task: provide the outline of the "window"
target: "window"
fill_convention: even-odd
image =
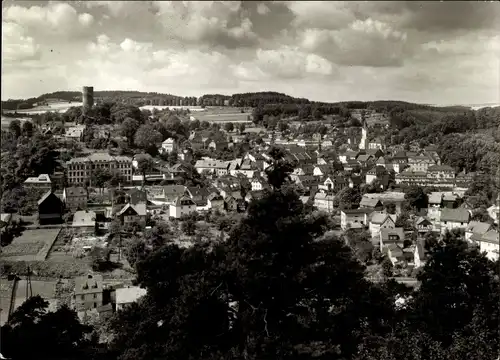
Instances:
[[[97,303],[95,301],[93,304],[94,309],[95,308],[97,307]]]
[[[97,297],[97,295],[95,292],[93,295],[94,299],[98,298]]]
[[[81,295],[81,300],[84,300],[85,298],[85,296],[83,295]]]

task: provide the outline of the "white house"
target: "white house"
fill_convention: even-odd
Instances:
[[[486,252],[486,256],[491,260],[494,261],[498,260],[500,251],[499,234],[497,230],[492,229],[482,235],[482,236],[475,239],[475,236],[472,237],[476,243],[479,244],[479,250],[482,252]]]
[[[124,288],[119,288],[115,290],[116,306],[116,311],[123,310],[127,306],[139,300],[139,299],[147,294],[147,290],[136,286],[132,286]]]
[[[324,193],[320,192],[319,192],[315,194],[314,199],[314,206],[319,209],[317,210],[324,211],[330,213],[334,211],[335,209],[333,205],[334,197],[333,195],[328,195]]]
[[[258,177],[254,177],[251,182],[251,191],[258,191],[262,190],[266,188],[266,184],[264,180],[262,178]]]
[[[197,211],[197,207],[195,203],[192,199],[184,195],[177,198],[173,204],[170,204],[169,209],[170,217],[179,218],[183,216]]]
[[[466,229],[470,218],[470,214],[468,210],[462,208],[452,209],[447,208],[443,208],[441,211],[440,221],[441,231],[443,234],[446,229],[451,230],[456,228],[461,229]]]
[[[341,226],[342,230],[346,230],[352,228],[356,228],[360,229],[368,225],[368,215],[373,211],[370,209],[365,209],[361,209],[343,210],[341,212]]]
[[[380,229],[384,228],[388,228],[393,229],[396,227],[395,222],[395,215],[393,215],[375,212],[371,217],[369,224],[369,230],[371,234],[372,238],[378,237],[380,233]]]
[[[163,153],[170,153],[176,150],[176,143],[174,139],[172,138],[167,138],[166,140],[162,142],[160,152]]]

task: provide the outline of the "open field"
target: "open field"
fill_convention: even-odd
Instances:
[[[50,249],[61,229],[57,228],[58,229],[43,229],[25,230],[20,237],[15,238],[12,243],[2,249],[1,259],[15,261],[44,261]]]
[[[146,105],[139,108],[142,110],[148,110],[152,111],[154,109],[161,110],[159,111],[166,109],[166,108],[171,109],[189,109],[189,111],[194,112],[202,112],[206,110],[200,106],[175,106],[155,105]]]
[[[17,110],[18,114],[25,114],[29,115],[42,114],[46,112],[64,112],[71,107],[78,106],[82,106],[82,102],[56,102],[46,106],[39,106],[29,109]],[[12,110],[4,110],[5,113],[15,113],[17,111]]]
[[[195,114],[194,117],[200,121],[204,121],[222,123],[228,122],[239,123],[251,123],[252,121],[248,119],[249,113],[236,113],[238,112],[231,113],[227,113],[205,112],[203,113]]]

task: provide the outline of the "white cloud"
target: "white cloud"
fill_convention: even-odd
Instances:
[[[265,3],[259,3],[257,7],[257,12],[261,15],[265,15],[269,13],[271,11]]]
[[[94,21],[94,17],[91,15],[87,13],[83,13],[78,16],[78,19],[81,25],[85,27],[86,27],[90,26],[93,22]]]
[[[31,36],[26,36],[23,27],[18,24],[10,22],[2,23],[2,59],[4,63],[13,63],[35,59],[39,56],[40,47]]]

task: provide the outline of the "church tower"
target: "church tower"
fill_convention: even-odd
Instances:
[[[368,128],[365,117],[363,115],[362,117],[362,133],[361,140],[359,145],[359,149],[367,149],[368,147]]]

